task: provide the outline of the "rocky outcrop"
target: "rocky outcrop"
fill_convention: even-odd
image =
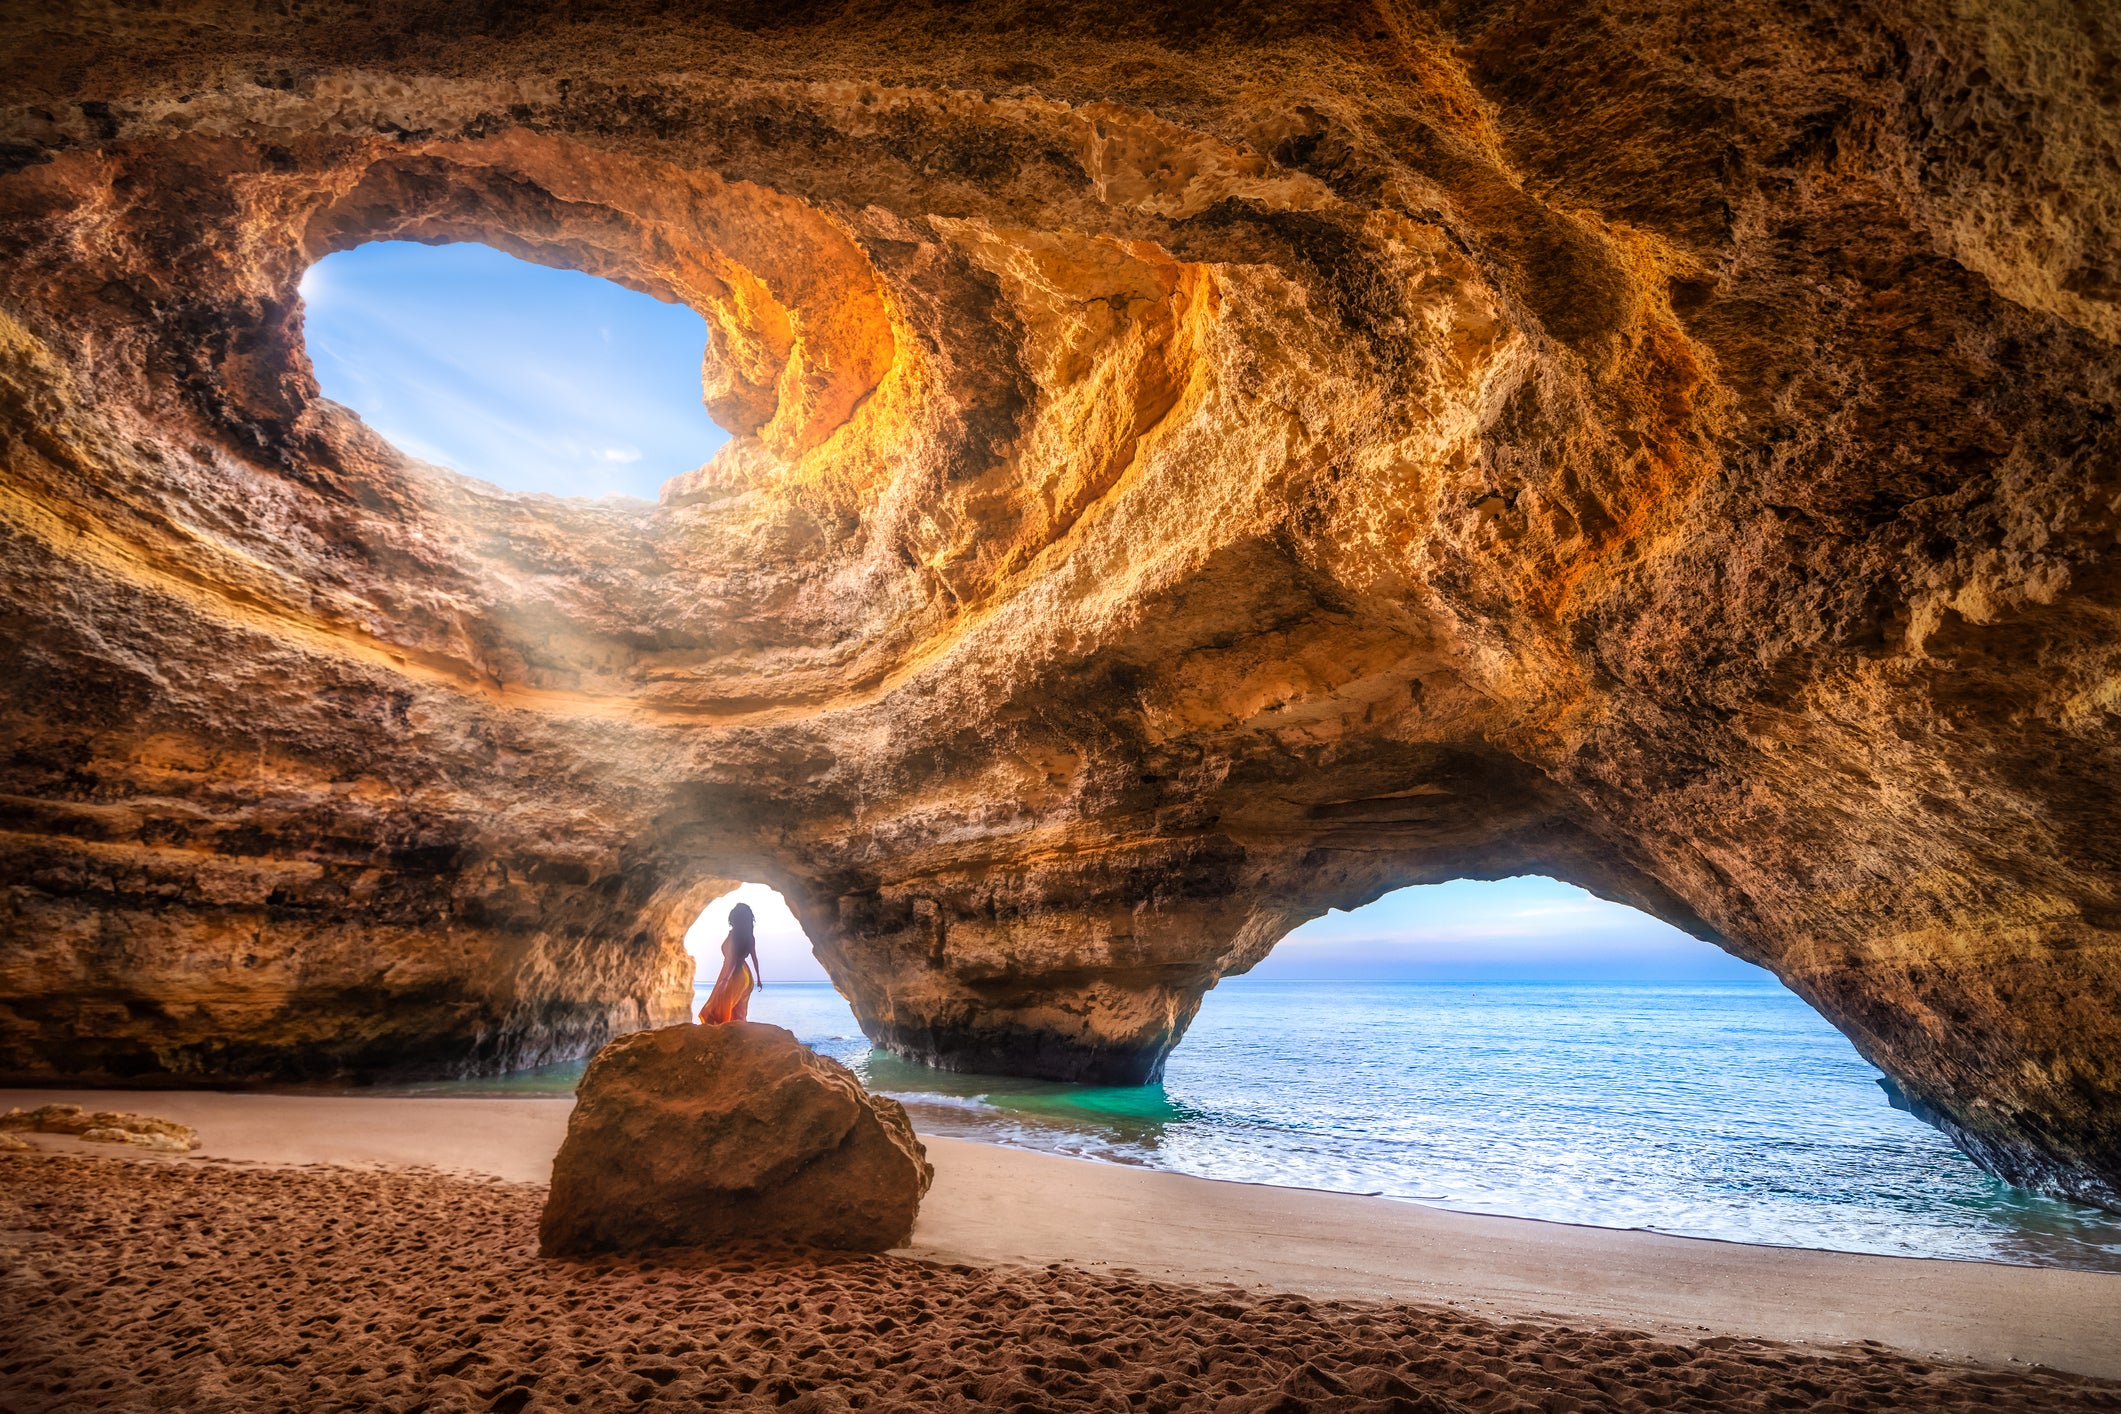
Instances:
[[[734,1242],[780,1242],[875,1252],[906,1245],[933,1172],[899,1102],[869,1095],[845,1066],[815,1054],[780,1027],[740,1022],[720,1025],[682,1025],[628,1035],[600,1049],[583,1076],[540,1224],[540,1250],[548,1256],[673,1247],[724,1247]]]
[[[1208,989],[1305,918],[1412,883],[1538,870],[1647,909],[1776,971],[2000,1175],[2121,1203],[2121,1027],[2115,813],[2121,698],[2116,36],[2097,10],[1875,2],[1818,16],[1780,4],[986,7],[853,10],[596,1],[562,7],[10,8],[0,20],[0,600],[0,882],[0,1068],[19,1076],[214,1078],[490,1068],[570,1054],[682,1014],[684,923],[726,879],[783,889],[873,1037],[934,1063],[1119,1080],[1152,1076]],[[652,506],[511,495],[408,460],[317,394],[301,348],[299,275],[322,254],[375,238],[476,239],[692,304],[712,326],[704,394],[736,440]]]
[[[133,1112],[87,1111],[77,1104],[51,1104],[27,1110],[15,1106],[0,1116],[0,1135],[11,1137],[17,1132],[32,1132],[72,1136],[91,1142],[122,1144],[160,1152],[185,1153],[201,1147],[195,1128],[179,1123]],[[19,1141],[10,1147],[29,1147]]]

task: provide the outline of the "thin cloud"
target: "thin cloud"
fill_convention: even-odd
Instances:
[[[1463,881],[1399,890],[1363,908],[1316,918],[1284,938],[1257,973],[1265,977],[1419,978],[1441,976],[1543,978],[1570,977],[1735,979],[1759,974],[1719,950],[1649,916],[1549,878],[1528,876],[1492,882]]]

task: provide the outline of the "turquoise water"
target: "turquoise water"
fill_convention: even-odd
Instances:
[[[772,985],[754,997],[751,1019],[779,1024],[908,1106],[920,1131],[1217,1178],[1415,1199],[1446,1208],[1776,1245],[2121,1270],[2121,1218],[2017,1191],[1982,1174],[1931,1127],[1889,1106],[1875,1069],[1805,1003],[1772,981],[1675,985],[1299,981],[1231,979],[1212,991],[1159,1086],[1118,1089],[941,1073],[875,1052],[829,985]],[[492,1083],[513,1091],[570,1088],[578,1065]]]

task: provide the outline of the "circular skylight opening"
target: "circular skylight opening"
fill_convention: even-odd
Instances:
[[[574,497],[629,496],[653,500],[665,480],[703,464],[728,439],[703,408],[700,371],[708,330],[698,313],[589,275],[536,265],[481,245],[383,241],[328,255],[302,278],[307,349],[320,387],[406,453],[511,490]]]

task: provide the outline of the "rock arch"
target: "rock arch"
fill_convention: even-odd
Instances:
[[[1342,6],[798,9],[708,5],[683,18],[623,1],[532,10],[308,5],[235,19],[205,6],[90,20],[23,6],[6,13],[0,140],[0,594],[7,606],[0,1069],[27,1076],[225,1077],[513,1063],[582,1049],[683,1006],[681,931],[715,880],[761,878],[781,889],[878,1039],[931,1060],[1116,1078],[1153,1068],[1209,984],[1321,909],[1448,877],[1548,872],[1699,931],[1782,975],[1998,1174],[2109,1204],[2121,1202],[2121,951],[2115,940],[2117,308],[2111,32],[2031,10],[1977,21],[1881,2],[1824,35],[1777,9]],[[714,328],[704,391],[735,441],[648,509],[511,495],[408,461],[315,393],[299,345],[295,281],[326,250],[379,235],[479,239],[695,304]]]

